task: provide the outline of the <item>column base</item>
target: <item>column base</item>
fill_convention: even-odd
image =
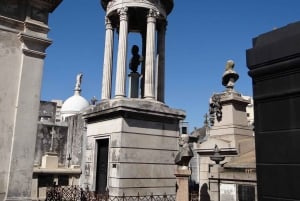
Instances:
[[[122,99],[127,97],[123,95],[115,95],[115,97],[113,98],[118,99]]]

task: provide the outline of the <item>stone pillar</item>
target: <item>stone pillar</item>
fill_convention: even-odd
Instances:
[[[216,164],[209,170],[211,171],[210,176],[210,196],[212,201],[219,201],[220,199],[220,180],[219,182],[220,176],[220,172],[221,166],[220,164]]]
[[[175,173],[177,184],[176,201],[189,201],[189,178],[191,174],[191,171],[188,169],[179,169],[177,168]]]
[[[146,99],[150,99],[154,100],[155,96],[155,84],[154,73],[155,47],[155,34],[156,18],[157,14],[154,10],[150,9],[149,12],[147,19],[147,25],[146,52],[145,77],[144,96]]]
[[[53,42],[46,37],[49,30],[47,25],[49,13],[53,12],[55,8],[59,5],[60,1],[53,1],[37,0],[35,1],[7,1],[4,3],[0,3],[0,34],[1,52],[0,61],[1,65],[0,82],[0,126],[1,130],[0,139],[0,157],[1,161],[0,172],[0,200],[11,201],[31,200],[31,194],[34,158],[38,115],[44,62],[46,48]]]
[[[32,11],[31,16],[27,16],[23,22],[0,16],[0,38],[4,38],[2,49],[7,50],[7,53],[1,56],[0,61],[3,74],[0,75],[0,99],[4,100],[0,102],[0,108],[2,108],[0,112],[0,126],[6,132],[1,132],[0,140],[2,144],[0,147],[0,157],[3,165],[0,169],[0,200],[31,200],[32,176],[35,146],[37,126],[38,113],[40,102],[40,95],[42,80],[43,68],[46,48],[52,43],[47,37],[48,27],[37,22],[37,20],[44,21],[48,14],[46,11],[41,15],[36,16],[40,8],[30,7]],[[16,8],[16,12],[23,13],[23,7],[19,6]],[[42,6],[50,5],[52,4],[46,4]],[[1,117],[5,118],[4,122]]]
[[[22,55],[19,81],[18,90],[19,88],[18,96],[16,99],[16,107],[14,120],[14,124],[12,128],[12,141],[10,157],[10,164],[8,173],[7,184],[6,201],[15,200],[31,200],[32,174],[35,148],[39,102],[42,79],[43,65],[43,60],[45,56],[45,53],[35,51],[26,48],[36,43],[44,47],[50,45],[50,41],[43,39],[39,39],[22,33],[18,35],[22,43],[23,55]]]
[[[158,72],[157,93],[157,100],[161,102],[164,102],[165,100],[165,61],[165,40],[166,28],[167,22],[165,21],[163,21],[160,25],[158,33],[158,45],[157,43],[158,49]]]
[[[139,86],[139,80],[140,74],[136,72],[131,72],[129,75],[129,97],[132,98],[138,98],[139,92],[138,94]]]
[[[128,25],[128,19],[127,12],[128,8],[127,7],[123,7],[117,10],[120,16],[119,40],[118,49],[118,54],[116,78],[115,97],[117,98],[121,98],[126,96],[126,65],[127,45]]]
[[[110,20],[107,16],[105,19],[106,25],[106,36],[105,40],[104,59],[103,69],[102,88],[102,92],[101,99],[110,99],[111,97],[112,74],[112,70],[113,50],[113,33],[114,33],[112,25]]]

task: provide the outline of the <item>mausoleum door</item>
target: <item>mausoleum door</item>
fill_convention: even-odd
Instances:
[[[107,184],[107,177],[108,159],[108,150],[109,140],[107,139],[100,139],[102,140],[97,140],[97,145],[98,149],[97,156],[97,160],[96,179],[96,192],[100,193],[104,193],[107,189],[106,190]]]

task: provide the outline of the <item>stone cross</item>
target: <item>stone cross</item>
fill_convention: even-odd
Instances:
[[[53,152],[53,148],[54,140],[56,133],[55,129],[54,128],[53,126],[52,129],[50,133],[51,135],[51,139],[50,150],[48,151]]]

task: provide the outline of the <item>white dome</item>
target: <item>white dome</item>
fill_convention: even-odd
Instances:
[[[89,102],[78,93],[75,93],[75,94],[66,100],[63,104],[61,109],[61,113],[63,117],[64,118],[68,116],[74,115],[80,113],[81,111],[89,106]]]

